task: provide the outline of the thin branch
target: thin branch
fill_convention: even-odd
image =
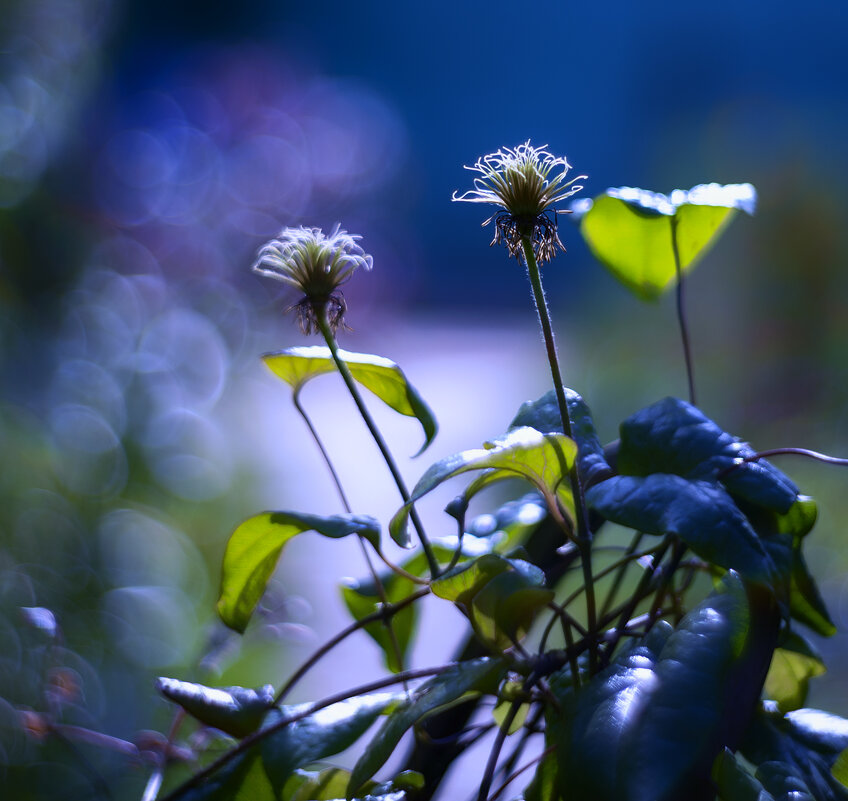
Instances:
[[[524,702],[520,699],[516,699],[511,705],[504,720],[498,730],[487,763],[478,793],[478,801],[487,801],[488,795],[497,765],[501,750],[510,729],[517,715],[520,708]]]
[[[527,762],[507,777],[497,790],[488,798],[488,801],[495,801],[516,778],[526,771],[544,760],[546,757],[554,752],[556,745],[552,745],[547,748],[537,757]]]
[[[676,305],[686,368],[690,404],[694,406],[696,402],[693,368],[687,324],[684,306],[684,277],[681,267],[677,237],[677,220],[676,215],[670,218],[671,224],[671,231],[672,247],[675,265],[676,279]]]
[[[234,759],[270,735],[331,705],[393,685],[441,674],[456,663],[449,663],[442,666],[410,670],[329,696],[302,709],[298,712],[283,718],[272,725],[268,726],[241,740],[237,745],[190,778],[166,797],[163,801],[175,801],[183,796],[188,791],[199,785]]]
[[[423,589],[402,600],[389,605],[385,608],[354,622],[321,646],[308,658],[279,691],[274,700],[275,705],[280,704],[299,680],[326,654],[350,635],[372,623],[381,621],[395,614],[410,604],[430,593],[428,589]]]

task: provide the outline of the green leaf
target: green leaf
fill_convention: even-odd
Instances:
[[[295,771],[286,783],[280,796],[283,801],[330,801],[344,797],[345,790],[349,782],[350,772],[341,768],[331,767],[320,771],[309,771],[299,770]]]
[[[595,429],[590,409],[580,395],[572,390],[564,387],[571,425],[571,432],[578,448],[577,462],[581,480],[585,488],[613,474],[604,456],[604,451]],[[510,425],[510,429],[524,426],[528,426],[545,433],[564,433],[555,390],[551,390],[536,400],[524,402]]]
[[[493,718],[498,727],[503,729],[514,702],[504,700],[497,703],[493,711]],[[507,732],[508,735],[512,735],[523,727],[530,709],[530,704],[525,703],[520,705],[516,714]]]
[[[831,769],[832,776],[844,787],[848,788],[848,749],[844,749],[838,756]]]
[[[825,673],[826,669],[821,659],[804,639],[795,633],[788,633],[774,653],[764,687],[764,693],[766,697],[776,702],[780,712],[785,713],[802,707],[806,698],[810,679]]]
[[[706,786],[716,756],[725,745],[733,748],[759,697],[762,680],[776,639],[779,616],[772,595],[728,572],[716,591],[690,612],[669,636],[664,632],[625,651],[578,692],[559,691],[560,710],[552,735],[559,758],[559,788],[564,798],[590,798],[596,801],[656,801],[686,797],[685,788]]]
[[[848,720],[813,709],[800,709],[782,715],[773,702],[765,702],[752,720],[740,749],[749,761],[762,767],[770,763],[782,764],[785,775],[801,779],[815,799],[848,800],[848,792],[830,772],[838,756],[848,745]],[[772,792],[767,783],[762,782]]]
[[[390,714],[354,767],[347,793],[347,798],[352,798],[362,786],[390,757],[404,733],[428,714],[456,702],[468,692],[494,692],[506,669],[505,663],[501,659],[481,658],[458,663],[450,667],[412,692],[408,701]]]
[[[496,576],[489,581],[474,596],[471,606],[471,620],[476,633],[490,647],[497,651],[502,650],[519,641],[528,631],[537,612],[553,600],[555,592],[544,587],[544,575],[540,569],[540,578],[536,581],[516,569]]]
[[[246,753],[237,757],[202,784],[178,795],[179,801],[278,801],[265,772],[262,762],[256,749],[251,749]]]
[[[556,752],[550,752],[542,759],[537,768],[533,779],[524,792],[524,801],[557,801],[560,797],[558,791],[558,784],[557,780],[558,772]]]
[[[588,504],[608,520],[650,534],[660,535],[675,534],[701,557],[724,568],[737,570],[745,576],[771,582],[775,573],[773,561],[747,520],[726,491],[718,484],[702,481],[690,481],[677,475],[655,473],[645,477],[617,476],[590,488],[586,494]]]
[[[761,764],[756,771],[756,777],[770,794],[779,801],[817,801],[816,797],[811,792],[804,780],[798,776],[793,766],[779,761],[769,761]]]
[[[468,471],[494,469],[529,481],[551,502],[564,478],[568,475],[576,455],[575,442],[561,434],[544,434],[530,427],[522,427],[511,431],[501,438],[486,444],[484,448],[465,451],[448,457],[431,466],[417,483],[411,494],[410,502],[401,507],[390,523],[390,534],[401,547],[409,547],[411,539],[407,530],[407,521],[411,504],[422,497],[447,480]]]
[[[438,597],[464,605],[469,606],[475,594],[496,575],[511,570],[509,560],[497,554],[486,554],[469,562],[447,571],[431,582],[431,592]]]
[[[312,530],[331,538],[339,538],[354,534],[366,537],[375,547],[379,547],[380,528],[376,519],[367,516],[343,515],[325,517],[291,512],[265,512],[245,520],[232,534],[227,544],[223,561],[220,599],[217,604],[218,613],[225,624],[239,632],[243,632],[272,575],[282,550],[288,541],[300,533]]]
[[[800,550],[795,550],[791,579],[790,594],[790,612],[792,617],[808,626],[815,632],[824,636],[832,636],[836,631],[836,627],[831,618],[816,583],[810,574]]]
[[[302,768],[345,750],[360,738],[380,715],[392,704],[403,698],[403,694],[381,693],[354,697],[327,707],[282,728],[265,738],[260,747],[266,772],[275,790],[279,793],[297,768]],[[298,706],[291,706],[276,710],[269,717],[265,726],[272,726],[281,720],[296,714],[311,705],[305,704]]]
[[[764,460],[737,464],[739,459],[756,455],[750,446],[724,431],[697,408],[680,399],[667,397],[639,411],[623,422],[620,427],[621,439],[617,462],[619,472],[623,475],[645,476],[654,473],[669,473],[692,479],[719,480],[732,495],[779,513],[787,513],[798,497],[798,489],[788,477]]]
[[[729,749],[725,748],[719,754],[713,766],[712,777],[718,790],[720,801],[774,801],[773,796],[766,792],[760,783],[739,764],[734,754]]]
[[[382,357],[339,350],[340,357],[348,367],[355,380],[369,390],[392,409],[403,415],[417,418],[425,432],[425,441],[418,454],[422,453],[432,442],[437,432],[437,424],[433,413],[396,363]],[[309,380],[318,376],[334,372],[336,367],[329,349],[322,346],[291,347],[279,352],[265,354],[262,358],[266,365],[278,376],[288,383],[297,394]]]
[[[160,676],[156,683],[156,689],[167,698],[181,706],[184,710],[204,724],[218,729],[237,738],[243,738],[257,730],[274,703],[274,691],[271,684],[257,690],[235,687],[213,688],[198,684]]]
[[[594,255],[624,284],[643,300],[655,300],[675,281],[676,269],[672,240],[673,220],[677,228],[677,243],[681,270],[688,271],[707,252],[738,208],[753,214],[756,196],[751,184],[722,185],[710,184],[695,187],[687,192],[677,189],[669,196],[627,187],[612,189],[594,199],[590,208],[582,216],[581,231]]]
[[[389,624],[399,650],[401,661],[399,661],[388,625],[382,622],[375,622],[365,626],[365,630],[382,649],[387,668],[394,673],[404,670],[403,663],[411,645],[418,617],[417,605],[412,603],[393,615]],[[341,587],[342,596],[348,610],[357,621],[382,609],[382,600],[373,582],[358,582],[354,580]],[[415,592],[417,586],[410,580],[393,573],[380,577],[386,599],[390,603],[397,603]]]

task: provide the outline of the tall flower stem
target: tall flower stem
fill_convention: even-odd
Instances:
[[[687,374],[689,400],[692,405],[697,405],[696,400],[692,359],[684,303],[684,279],[681,266],[677,235],[677,218],[673,215],[670,219],[671,225],[671,231],[672,247],[675,265],[676,279],[676,306]]]
[[[329,348],[334,361],[356,406],[384,459],[395,482],[404,504],[410,503],[410,495],[403,478],[391,453],[370,413],[364,403],[355,381],[347,365],[339,355],[337,343],[327,316],[326,304],[322,304],[315,310],[318,326]],[[414,505],[410,507],[410,517],[424,551],[432,578],[436,578],[439,573],[438,563]]]
[[[539,269],[535,256],[530,235],[523,235],[521,241],[526,267],[545,344],[564,434],[572,438],[572,429],[550,316]],[[591,549],[592,539],[583,490],[575,460],[569,472],[569,477],[574,501],[577,532],[576,543],[579,548],[586,592],[587,623],[590,636],[594,637],[597,633],[596,625],[597,619]],[[589,646],[590,660],[593,670],[597,657],[597,643],[593,640]]]

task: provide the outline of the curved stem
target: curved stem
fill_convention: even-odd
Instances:
[[[737,460],[731,465],[720,472],[717,476],[719,479],[746,463],[756,462],[764,458],[782,455],[797,455],[802,456],[826,463],[842,466],[848,466],[848,458],[835,457],[808,449],[791,447],[764,450],[747,457],[743,457]]]
[[[524,257],[547,353],[564,434],[573,439],[571,424],[550,316],[538,266],[530,237],[525,235],[521,239]],[[569,476],[575,507],[577,530],[576,542],[580,551],[586,593],[587,625],[592,637],[597,635],[597,622],[596,603],[591,558],[592,535],[588,520],[584,494],[575,460],[569,472]],[[597,643],[593,640],[589,646],[590,662],[590,671],[594,672],[597,656]]]
[[[355,381],[347,365],[339,355],[337,342],[327,319],[326,306],[322,305],[316,311],[318,326],[329,348],[334,361],[360,414],[383,457],[395,482],[405,505],[410,503],[410,495],[402,476],[381,434],[363,401]],[[439,576],[439,566],[414,505],[410,505],[410,517],[426,556],[432,578]]]
[[[413,594],[402,600],[388,606],[351,624],[317,649],[301,666],[278,692],[274,700],[274,705],[279,705],[298,681],[326,654],[350,635],[372,623],[384,620],[392,616],[407,606],[428,594],[430,589],[425,589]]]
[[[613,603],[622,583],[630,562],[625,560],[632,554],[635,553],[644,535],[643,532],[637,531],[632,539],[624,558],[620,563],[620,568],[605,599],[600,612],[601,616],[605,615]]]
[[[676,279],[676,305],[687,374],[689,400],[692,405],[697,405],[695,391],[693,369],[693,363],[691,355],[690,344],[684,306],[684,278],[681,267],[677,237],[677,220],[675,215],[670,218],[671,224],[672,247],[675,265]]]

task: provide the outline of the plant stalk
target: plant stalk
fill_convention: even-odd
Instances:
[[[521,240],[528,276],[531,284],[535,305],[545,344],[564,434],[573,440],[571,424],[549,311],[538,266],[530,237],[526,234]],[[591,553],[592,537],[584,495],[575,459],[569,471],[569,477],[574,501],[577,530],[576,544],[579,548],[586,592],[587,624],[592,640],[589,644],[590,669],[592,673],[597,660],[597,644],[594,639],[597,634],[597,616]]]
[[[361,416],[379,449],[395,482],[404,503],[410,504],[410,495],[403,478],[391,453],[370,413],[365,405],[355,381],[347,365],[339,356],[337,343],[327,318],[326,305],[322,304],[315,310],[319,328],[329,348],[334,361],[354,401]],[[432,578],[439,576],[439,566],[414,505],[410,505],[410,517],[424,551]]]
[[[692,405],[696,405],[696,399],[691,351],[684,305],[684,278],[681,267],[677,237],[677,221],[676,216],[671,216],[671,229],[672,247],[675,265],[676,279],[676,305],[687,374],[689,400]]]

